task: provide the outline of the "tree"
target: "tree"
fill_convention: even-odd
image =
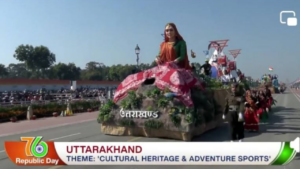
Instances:
[[[31,69],[34,68],[34,47],[30,45],[20,45],[15,51],[15,55],[14,53],[13,57],[20,61],[25,63],[27,69]]]
[[[58,63],[58,64],[51,67],[50,70],[51,78],[55,79],[66,80],[77,80],[81,77],[80,76],[81,69],[78,67],[73,63],[69,63],[68,65],[63,63]]]
[[[200,75],[201,73],[201,67],[200,63],[198,63],[195,62],[191,64],[195,67],[195,70],[196,74]]]
[[[92,62],[88,62],[86,65],[86,68],[84,68],[88,71],[95,71],[105,67],[106,66],[102,63],[91,61]]]
[[[30,45],[19,45],[15,51],[14,58],[15,58],[20,61],[25,63],[27,69],[31,70],[32,71],[37,71],[44,70],[48,68],[56,62],[55,54],[51,53],[49,49],[48,48],[44,46],[40,46],[34,47]]]
[[[6,65],[0,64],[0,78],[3,78],[7,76],[8,74],[7,68],[4,66]]]
[[[16,64],[11,63],[7,68],[8,73],[8,77],[11,78],[24,78],[22,79],[29,78],[30,76],[30,72],[27,71],[26,66],[24,63],[20,63]]]
[[[39,46],[34,48],[34,54],[33,58],[37,60],[33,61],[36,63],[35,68],[38,69],[44,70],[48,68],[53,65],[56,61],[56,59],[55,54],[51,53],[49,49],[47,47],[43,46]]]
[[[82,70],[73,63],[66,64],[64,63],[59,63],[55,65],[56,59],[55,55],[45,46],[40,46],[34,47],[31,45],[19,45],[15,51],[14,58],[23,63],[17,64],[10,64],[7,69],[8,73],[8,77],[13,78],[30,78],[51,79],[74,80],[82,79],[87,80],[104,80],[121,81],[125,79],[128,75],[151,68],[157,65],[155,61],[150,64],[141,64],[137,67],[136,65],[121,65],[121,64],[110,66],[106,66],[102,63],[94,61],[91,61],[86,64],[85,69]]]
[[[68,66],[68,69],[70,73],[70,75],[72,75],[70,80],[79,80],[80,78],[81,68],[76,66],[74,63],[70,63],[66,66]]]
[[[85,71],[84,69],[81,73],[81,78],[85,80],[108,80],[108,69],[110,69],[103,64],[104,63],[95,62],[91,61],[86,64]]]
[[[118,67],[117,65],[112,65],[109,69],[108,75],[108,79],[114,81],[118,81],[120,79],[120,75],[117,73],[119,72]]]

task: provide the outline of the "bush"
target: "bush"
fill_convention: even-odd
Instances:
[[[98,118],[97,117],[98,122],[107,122],[113,118],[114,117],[111,113],[111,112],[115,107],[116,106],[114,102],[111,100],[108,101],[108,102],[100,107]]]
[[[66,104],[52,103],[48,103],[50,104],[32,104],[32,106],[33,114],[37,117],[43,117],[52,116],[53,112],[55,112],[59,113],[66,110],[67,106]],[[26,118],[28,106],[23,106],[19,105],[21,106],[7,107],[0,107],[0,122],[4,122],[8,121],[12,117],[16,117],[20,120]],[[100,102],[96,101],[77,101],[71,103],[71,106],[74,113],[85,112],[89,109],[96,109],[100,106]]]

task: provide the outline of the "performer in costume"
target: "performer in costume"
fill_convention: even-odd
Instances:
[[[272,85],[275,89],[276,92],[280,93],[281,92],[280,89],[280,83],[279,85],[278,80],[276,76],[274,76],[276,75],[272,76]]]
[[[273,103],[273,99],[271,91],[268,87],[268,85],[265,85],[265,92],[264,90],[266,97],[267,101],[267,105],[266,110],[268,113],[271,109],[272,103]]]
[[[230,79],[232,78],[231,74],[229,74],[227,70],[225,70],[223,76],[221,76],[221,82],[224,83],[222,84],[226,86],[229,85]]]
[[[258,119],[259,121],[261,116],[262,116],[263,112],[263,107],[262,109],[260,101],[259,92],[255,90],[253,91],[252,92],[254,100],[255,98],[256,104],[255,102],[256,106],[256,112]]]
[[[205,62],[200,68],[201,70],[203,67],[205,75],[207,76],[211,76],[211,64],[210,66],[209,61],[208,58]]]
[[[250,90],[247,90],[246,93],[246,100],[245,107],[246,105],[245,118],[245,130],[254,131],[258,131],[259,129],[259,119],[257,115],[256,98],[254,98]]]
[[[230,134],[232,142],[236,140],[238,140],[241,142],[244,138],[244,120],[243,115],[245,111],[244,102],[245,104],[245,98],[239,93],[238,88],[238,84],[234,83],[232,84],[231,85],[231,93],[229,93],[225,100],[226,100],[225,108],[223,116],[223,119],[225,119],[227,115],[228,121],[231,130],[231,134]]]
[[[250,87],[247,82],[245,78],[244,74],[240,74],[239,77],[239,82],[241,89],[242,87],[244,92],[245,91],[250,90]]]
[[[263,91],[259,91],[259,103],[260,109],[258,114],[259,114],[260,119],[262,119],[262,123],[264,124],[267,123],[268,117],[268,112],[266,111],[267,105],[267,100],[266,96]]]
[[[182,37],[179,33],[175,24],[173,23],[168,23],[165,28],[164,34],[165,38],[165,41],[161,43],[160,48],[159,54],[156,59],[157,64],[162,64],[168,62],[173,62],[173,61],[181,68],[183,68],[191,70],[191,66],[190,66],[187,54],[187,48],[186,43]]]

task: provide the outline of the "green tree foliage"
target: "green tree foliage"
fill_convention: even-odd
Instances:
[[[103,79],[107,79],[109,70],[109,68],[107,67],[102,63],[92,61],[87,63],[85,68],[81,73],[81,79],[88,80],[94,80]]]
[[[55,54],[51,53],[49,49],[48,48],[44,46],[40,46],[34,47],[30,45],[20,45],[15,51],[14,58],[15,58],[21,62],[25,63],[27,69],[34,71],[44,70],[48,68],[56,62]]]
[[[80,78],[81,69],[78,67],[73,63],[66,64],[64,63],[58,63],[50,68],[48,76],[51,79],[69,80],[79,80]]]
[[[14,78],[12,79],[19,78],[30,78],[30,72],[26,69],[26,65],[24,63],[20,63],[16,64],[12,63],[10,64],[9,64],[7,68],[8,76],[10,78]]]
[[[115,81],[121,81],[125,79],[128,75],[149,69],[158,66],[154,60],[151,64],[146,63],[142,63],[138,65],[133,64],[131,65],[128,64],[124,65],[119,64],[110,66],[106,66],[106,65],[100,62],[92,61],[86,63],[85,68],[82,69],[73,63],[56,63],[56,58],[54,53],[52,53],[48,47],[42,46],[33,47],[32,45],[19,45],[16,49],[13,57],[21,63],[12,63],[7,66],[0,64],[0,78],[23,79],[49,79],[72,80],[92,80]],[[194,65],[196,74],[202,76],[207,83],[207,87],[214,88],[220,88],[222,84],[213,79],[205,77],[204,75],[201,75],[200,64],[198,63],[191,63]],[[248,85],[253,86],[252,82],[251,77],[247,77]]]
[[[56,59],[55,54],[50,51],[47,47],[43,46],[39,46],[35,47],[31,45],[21,45],[16,48],[13,57],[21,63],[12,63],[7,66],[0,64],[0,78],[27,79],[31,78],[34,79],[50,79],[73,80],[102,80],[117,81],[121,81],[131,74],[151,68],[157,65],[154,61],[150,64],[141,63],[140,65],[128,65],[130,64],[123,65],[119,64],[110,66],[107,66],[100,62],[91,61],[86,64],[85,68],[82,69],[73,63],[56,63]]]
[[[0,64],[0,78],[5,78],[8,74],[8,72],[5,66],[6,65]]]
[[[13,57],[19,61],[25,64],[25,67],[28,72],[30,72],[30,76],[26,78],[48,78],[47,73],[49,68],[54,64],[56,60],[55,56],[47,47],[43,46],[38,46],[34,47],[30,45],[22,45],[18,46]]]
[[[201,74],[201,67],[200,63],[198,63],[195,62],[191,64],[195,67],[195,73],[199,75]]]

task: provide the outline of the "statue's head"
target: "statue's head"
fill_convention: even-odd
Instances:
[[[177,38],[175,39],[179,40],[183,40],[182,36],[180,35],[176,26],[174,23],[169,23],[167,24],[166,24],[164,33],[165,37],[165,41],[167,42],[171,39]]]

